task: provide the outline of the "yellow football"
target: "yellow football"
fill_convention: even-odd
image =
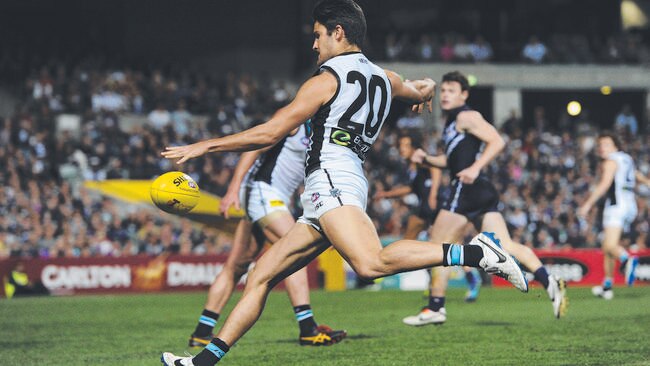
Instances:
[[[200,195],[198,184],[188,175],[182,172],[175,171],[163,174],[153,181],[150,188],[150,195],[153,203],[162,210],[169,213],[182,214],[189,212],[197,205]]]

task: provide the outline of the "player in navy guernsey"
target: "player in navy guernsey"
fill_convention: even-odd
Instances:
[[[650,180],[635,168],[634,162],[631,156],[620,150],[621,144],[618,138],[610,132],[602,132],[598,139],[598,153],[602,160],[602,173],[598,184],[576,213],[581,217],[585,217],[590,210],[601,197],[605,197],[602,208],[603,226],[604,235],[603,236],[602,249],[604,253],[604,278],[603,285],[592,288],[593,295],[609,300],[613,298],[613,278],[615,262],[618,258],[624,269],[626,282],[630,287],[635,279],[635,271],[639,261],[636,256],[631,256],[619,243],[623,232],[628,230],[637,215],[637,208],[634,190],[637,181],[650,186]]]
[[[466,223],[472,223],[478,231],[494,232],[501,240],[502,246],[534,274],[536,280],[543,284],[552,302],[555,317],[560,318],[566,310],[567,304],[564,281],[548,274],[541,262],[531,249],[512,240],[503,217],[498,211],[499,193],[481,170],[494,159],[504,147],[505,143],[495,128],[478,113],[465,104],[469,94],[469,85],[465,76],[458,72],[452,72],[443,76],[440,91],[440,105],[447,117],[442,136],[445,147],[445,153],[438,156],[430,156],[420,149],[413,154],[411,161],[448,170],[451,180],[451,194],[443,203],[440,211],[433,225],[431,240],[435,242],[457,242],[461,239]],[[418,314],[404,319],[405,323],[411,325],[439,324],[446,320],[445,297],[449,271],[443,268],[438,268],[431,290],[430,306],[426,307]]]
[[[233,206],[237,209],[244,208],[247,218],[240,220],[236,229],[232,249],[222,270],[217,276],[210,287],[207,300],[197,325],[189,340],[189,347],[203,347],[209,344],[213,337],[212,333],[220,314],[230,298],[237,283],[263,248],[265,241],[273,243],[285,234],[295,222],[288,206],[291,197],[303,179],[305,152],[309,141],[307,136],[309,128],[309,121],[271,148],[243,153],[236,167],[227,192],[221,201],[221,211],[225,218],[229,218],[229,209]],[[329,345],[339,342],[346,336],[346,332],[332,329],[324,325],[317,326],[310,305],[309,287],[306,268],[302,268],[284,281],[300,329],[299,344],[312,346]]]
[[[433,167],[422,167],[410,161],[412,154],[418,149],[422,147],[418,135],[412,134],[405,134],[400,136],[398,140],[400,156],[408,162],[409,185],[399,186],[386,191],[375,192],[374,199],[395,198],[403,197],[412,193],[416,195],[418,200],[417,204],[407,218],[407,225],[403,237],[405,239],[417,239],[420,233],[428,229],[434,221],[439,211],[439,202],[444,201],[449,192],[447,187],[441,187],[441,170]],[[480,289],[481,279],[476,269],[465,267],[465,274],[469,288],[465,298],[468,303],[476,300]]]
[[[302,85],[293,100],[266,123],[234,135],[202,141],[186,146],[167,147],[162,156],[182,162],[209,152],[236,151],[250,151],[274,145],[311,117],[313,126],[306,162],[305,190],[301,197],[304,211],[298,222],[261,257],[248,277],[244,294],[230,314],[214,339],[196,357],[181,357],[165,352],[160,360],[167,365],[213,365],[223,358],[228,351],[254,324],[260,316],[269,292],[277,283],[304,266],[332,245],[360,276],[366,279],[373,279],[401,272],[441,265],[465,265],[482,268],[491,273],[501,275],[522,291],[528,291],[527,282],[516,262],[496,244],[496,238],[489,234],[479,234],[468,245],[448,244],[401,240],[383,248],[372,222],[365,212],[368,188],[362,165],[386,118],[392,99],[397,98],[414,104],[414,109],[421,111],[425,106],[431,111],[435,84],[431,79],[404,81],[394,72],[381,69],[366,58],[359,48],[365,36],[366,22],[361,8],[352,0],[322,0],[315,5],[313,13],[314,50],[318,53],[319,71]]]

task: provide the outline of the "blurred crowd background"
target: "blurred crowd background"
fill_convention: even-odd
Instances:
[[[226,234],[185,220],[175,220],[155,210],[129,209],[127,205],[86,190],[81,183],[85,180],[128,179],[150,179],[175,167],[158,154],[163,147],[237,132],[266,117],[275,109],[287,103],[295,91],[291,83],[280,80],[267,80],[244,74],[207,75],[186,70],[152,70],[114,69],[99,62],[75,65],[43,65],[26,76],[20,87],[20,101],[13,114],[0,118],[0,165],[4,168],[0,180],[0,253],[4,256],[23,256],[38,257],[155,254],[167,251],[188,254],[228,252],[231,238]],[[598,246],[599,219],[595,209],[585,222],[577,218],[574,212],[598,177],[595,139],[599,131],[586,112],[579,119],[548,121],[543,107],[537,107],[532,121],[525,121],[515,114],[501,124],[501,134],[507,141],[505,151],[490,165],[489,174],[502,194],[502,210],[517,240],[534,248],[554,248]],[[397,137],[404,133],[424,135],[426,149],[432,153],[439,151],[442,119],[433,126],[427,126],[424,118],[397,106],[365,164],[372,188],[370,193],[408,183],[407,163],[398,156]],[[202,190],[223,196],[238,158],[237,154],[211,154],[184,165],[183,170],[198,182]],[[650,157],[650,136],[638,132],[649,122],[636,118],[626,106],[611,124],[622,135],[628,153],[632,155],[643,172],[648,173]],[[373,200],[368,210],[381,236],[400,237],[408,215],[415,203],[412,196],[399,200]],[[639,215],[626,239],[627,246],[647,247],[650,216],[648,190],[640,187],[638,199]],[[80,135],[55,130],[56,117],[63,113],[81,114]],[[142,115],[148,122],[127,132],[120,128],[120,119],[125,113]],[[203,123],[197,123],[198,116],[204,116]]]
[[[89,3],[77,0],[35,1],[0,3],[0,257],[116,256],[170,252],[187,254],[228,253],[232,239],[229,233],[160,212],[114,200],[84,188],[83,181],[115,179],[150,179],[175,168],[158,154],[165,147],[235,133],[265,118],[292,99],[297,85],[314,70],[313,37],[309,20],[313,1],[251,2],[197,2],[191,7],[169,0],[134,2],[123,0]],[[563,0],[536,3],[505,0],[490,2],[472,0],[420,2],[416,1],[360,0],[368,19],[369,34],[364,50],[371,59],[392,62],[443,64],[464,71],[475,63],[501,65],[517,64],[540,68],[539,64],[614,65],[624,68],[649,66],[650,58],[649,2],[645,0],[590,2]],[[613,118],[590,115],[586,108],[578,117],[533,101],[533,113],[513,111],[507,120],[493,121],[506,141],[506,149],[487,171],[501,192],[502,210],[516,239],[533,248],[599,247],[600,220],[595,209],[586,220],[579,220],[574,213],[598,178],[595,138],[603,127],[617,130],[642,173],[650,174],[650,125],[646,90],[641,90]],[[397,103],[365,165],[373,194],[377,191],[408,183],[407,164],[398,156],[397,139],[401,133],[420,134],[429,153],[440,151],[440,132],[444,117],[422,118]],[[211,154],[183,165],[182,169],[197,181],[202,190],[220,196],[225,193],[239,154]],[[407,217],[416,204],[412,196],[401,199],[369,200],[368,211],[382,237],[389,239],[401,236]],[[649,247],[649,189],[638,187],[639,214],[623,245],[639,248]],[[66,116],[75,116],[79,126],[71,129],[59,129]],[[474,95],[486,92],[479,83]],[[477,107],[492,104],[483,100]]]

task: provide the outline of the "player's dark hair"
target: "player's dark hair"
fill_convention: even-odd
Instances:
[[[420,135],[411,133],[402,133],[399,137],[399,139],[405,138],[409,138],[411,143],[411,146],[415,149],[422,148],[422,139]]]
[[[615,146],[618,150],[622,150],[622,144],[618,136],[611,131],[607,130],[603,131],[599,134],[598,139],[606,138],[610,138],[613,142]]]
[[[454,71],[448,73],[443,76],[442,80],[443,84],[445,82],[457,82],[459,83],[461,87],[461,91],[465,91],[470,89],[469,83],[467,77],[460,72],[458,71]]]
[[[329,34],[339,25],[344,29],[346,37],[349,43],[360,47],[364,42],[367,27],[364,13],[360,6],[352,0],[321,0],[315,5],[312,15],[313,19],[325,26]]]

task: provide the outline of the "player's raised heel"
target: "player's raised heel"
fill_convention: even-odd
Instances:
[[[515,260],[506,252],[501,247],[499,241],[492,232],[482,232],[476,236],[470,241],[469,245],[478,245],[482,248],[484,257],[479,264],[487,273],[494,274],[507,280],[522,292],[528,292],[528,283],[521,269]]]

